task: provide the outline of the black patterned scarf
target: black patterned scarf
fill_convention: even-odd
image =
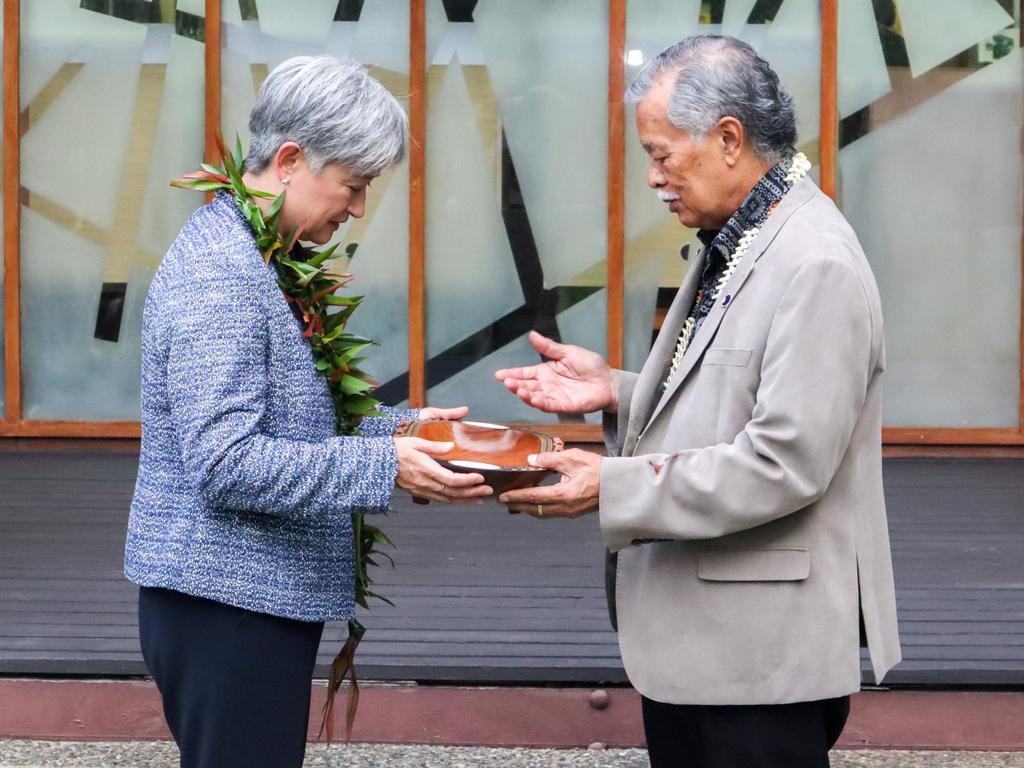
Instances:
[[[714,289],[727,266],[731,257],[736,250],[744,232],[752,228],[760,228],[791,187],[786,181],[791,160],[787,158],[774,166],[761,178],[721,230],[699,230],[698,237],[705,246],[705,263],[696,297],[690,315],[695,319],[694,336],[715,304]]]

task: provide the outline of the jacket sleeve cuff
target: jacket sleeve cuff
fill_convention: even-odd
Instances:
[[[340,438],[339,452],[348,455],[350,462],[352,455],[351,446],[347,446],[341,441],[355,440],[359,443],[358,460],[362,468],[358,470],[352,468],[344,475],[348,481],[339,498],[339,507],[344,507],[347,511],[371,513],[384,512],[388,510],[398,472],[397,457],[393,438],[388,437],[360,438]]]
[[[418,417],[419,409],[400,409],[378,404],[376,411],[377,415],[366,417],[360,422],[360,434],[365,437],[377,437],[392,436],[402,422],[414,420]]]
[[[641,465],[647,462],[647,457],[606,457],[600,462],[599,523],[602,536],[608,549],[613,553],[633,545],[645,537],[642,521],[629,512],[645,505],[637,498],[646,496],[646,489],[638,487],[636,472]]]

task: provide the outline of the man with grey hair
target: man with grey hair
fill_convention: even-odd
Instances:
[[[502,494],[510,509],[541,517],[576,517],[598,509],[602,533],[611,553],[609,601],[627,674],[641,695],[651,765],[715,768],[821,768],[846,721],[850,695],[861,683],[859,640],[866,640],[876,681],[900,660],[891,560],[881,478],[881,377],[884,359],[880,302],[874,278],[855,235],[833,203],[806,177],[811,164],[797,151],[793,103],[766,62],[741,40],[711,35],[684,39],[649,61],[629,89],[641,142],[649,155],[648,182],[685,227],[696,228],[701,244],[641,373],[612,370],[597,353],[532,335],[532,343],[550,362],[495,374],[526,403],[547,412],[604,412],[608,457],[578,450],[533,457],[535,463],[561,472],[561,484]]]

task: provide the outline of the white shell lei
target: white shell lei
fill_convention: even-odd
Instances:
[[[755,227],[745,230],[713,290],[712,300],[716,302],[739,264],[759,233],[760,228]],[[686,320],[681,330],[663,388],[667,388],[679,367],[692,339],[696,325],[696,321],[692,314]],[[806,176],[812,166],[803,153],[798,153],[792,159],[789,170],[784,180],[790,187]]]

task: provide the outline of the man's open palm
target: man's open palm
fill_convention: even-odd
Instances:
[[[617,411],[617,382],[614,372],[599,354],[574,345],[560,344],[534,331],[529,334],[529,340],[536,350],[550,361],[537,365],[496,371],[495,377],[527,404],[544,412],[561,413],[582,413],[604,410]]]

